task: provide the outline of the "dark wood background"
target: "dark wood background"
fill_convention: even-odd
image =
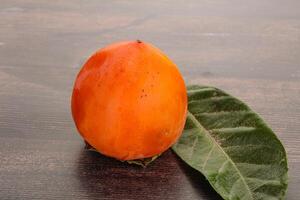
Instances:
[[[178,65],[187,83],[194,83],[214,85],[227,91],[245,101],[267,121],[284,144],[288,154],[290,178],[287,199],[292,200],[300,199],[300,31],[300,0],[255,0],[249,1],[227,0],[212,1],[208,0],[174,1],[102,1],[98,0],[42,1],[1,0],[0,5],[0,199],[173,199],[200,199],[215,200],[220,198],[211,188],[201,174],[188,167],[169,150],[147,168],[133,166],[84,150],[84,145],[76,130],[70,114],[70,97],[74,79],[83,62],[97,49],[115,41],[141,39],[152,43],[167,53]]]

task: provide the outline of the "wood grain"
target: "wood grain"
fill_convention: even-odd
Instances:
[[[221,199],[211,188],[201,174],[188,167],[169,150],[155,162],[145,169],[116,161],[93,152],[86,151],[82,140],[77,133],[70,114],[70,98],[73,82],[80,67],[91,53],[109,43],[120,40],[139,39],[151,42],[163,50],[177,63],[187,82],[216,86],[245,101],[266,120],[284,144],[288,154],[290,178],[287,199],[296,200],[300,198],[299,186],[300,182],[300,66],[300,2],[295,0],[289,0],[284,2],[267,0],[260,1],[256,0],[247,2],[222,0],[218,1],[156,1],[72,1],[29,1],[2,0],[0,10],[0,199],[212,199]]]

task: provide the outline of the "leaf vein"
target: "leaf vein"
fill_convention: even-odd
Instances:
[[[188,111],[188,115],[196,126],[197,127],[201,130],[201,129],[204,130],[204,131],[209,138],[211,138],[212,141],[215,141],[215,143],[220,150],[221,151],[222,151],[224,155],[227,159],[228,160],[232,163],[232,165],[235,169],[239,176],[246,188],[251,197],[251,199],[254,199],[250,189],[246,181],[243,177],[241,173],[235,164],[231,159],[221,147],[215,140],[208,132],[197,120],[192,113]]]
[[[191,159],[193,155],[195,150],[195,146],[197,145],[198,141],[198,137],[196,137],[193,143],[191,152],[189,158]]]
[[[215,147],[215,146],[214,142],[213,145],[210,150],[206,158],[202,167],[203,171],[204,170],[211,155],[211,154],[213,151]]]

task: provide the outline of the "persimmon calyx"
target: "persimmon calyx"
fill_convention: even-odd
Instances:
[[[162,154],[160,154],[150,157],[141,159],[129,160],[125,161],[121,160],[119,161],[130,163],[128,164],[133,164],[141,166],[145,168],[146,167],[161,155]],[[93,147],[86,141],[85,142],[85,149],[89,151],[93,151],[102,154],[98,151]]]

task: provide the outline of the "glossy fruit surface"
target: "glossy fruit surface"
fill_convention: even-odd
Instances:
[[[72,97],[72,113],[77,129],[84,139],[93,147],[102,154],[122,160],[127,160],[140,159],[154,156],[160,154],[174,144],[181,134],[186,120],[187,104],[187,96],[184,81],[175,64],[158,49],[148,43],[137,40],[117,43],[108,46],[98,51],[88,59],[77,76],[74,86]]]

